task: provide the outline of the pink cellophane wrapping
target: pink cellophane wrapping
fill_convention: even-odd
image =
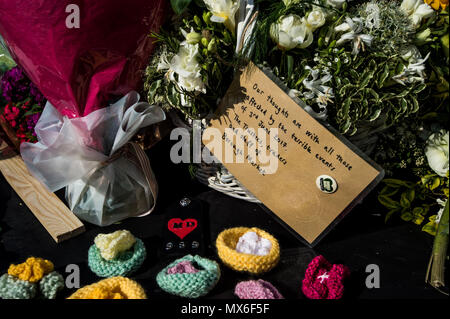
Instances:
[[[164,17],[167,1],[163,0],[26,0],[0,0],[0,32],[11,50],[16,62],[24,68],[28,75],[54,107],[62,114],[72,118],[85,116],[98,109],[108,105],[107,101],[114,96],[122,96],[139,87],[144,69],[153,47],[153,40],[147,36],[152,31],[158,31]],[[80,13],[80,28],[68,28],[65,21],[72,12],[66,12],[66,7],[71,4],[79,5]]]

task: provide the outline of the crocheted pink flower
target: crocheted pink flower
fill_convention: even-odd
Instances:
[[[244,281],[237,284],[235,288],[235,294],[241,299],[285,299],[274,286],[268,282],[260,279],[256,281],[252,280],[248,281]]]
[[[199,270],[195,268],[193,264],[189,261],[183,261],[172,267],[167,270],[167,274],[173,274],[192,273],[197,273]]]
[[[302,290],[306,297],[310,299],[339,299],[343,296],[344,290],[344,281],[350,274],[350,270],[346,266],[338,264],[330,264],[323,256],[319,255],[312,260],[307,269],[302,284]]]

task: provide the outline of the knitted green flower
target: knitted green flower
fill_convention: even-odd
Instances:
[[[57,272],[54,271],[43,277],[39,283],[40,291],[43,296],[47,299],[55,299],[58,291],[64,288],[64,279],[62,275]]]
[[[89,248],[88,257],[88,265],[93,272],[100,277],[128,276],[137,270],[143,263],[146,257],[146,250],[144,244],[140,239],[136,238],[136,242],[131,249],[120,253],[115,259],[109,260],[105,260],[101,255],[100,251],[95,244]]]
[[[0,299],[31,299],[35,297],[37,290],[36,284],[18,279],[8,274],[5,274],[0,277]]]
[[[217,262],[198,256],[188,255],[173,262],[157,274],[157,282],[161,289],[169,293],[183,297],[190,298],[197,298],[205,295],[214,288],[220,278],[220,268]],[[167,270],[184,261],[188,261],[197,266],[199,271],[194,273],[177,273],[169,274]]]

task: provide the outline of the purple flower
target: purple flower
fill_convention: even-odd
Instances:
[[[35,134],[34,129],[40,117],[40,114],[33,114],[28,116],[27,115],[26,120],[27,130],[33,133],[31,134],[36,137],[36,132]]]
[[[35,85],[30,81],[21,68],[17,66],[6,72],[1,79],[0,87],[3,97],[9,102],[17,103],[22,101],[29,97],[33,99],[37,104],[43,105],[45,101],[45,98]]]

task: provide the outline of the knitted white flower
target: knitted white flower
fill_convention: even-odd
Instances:
[[[269,255],[272,245],[272,243],[267,239],[259,236],[254,232],[247,232],[240,237],[238,242],[236,246],[236,252],[242,253],[251,254],[260,256]]]
[[[134,236],[130,232],[126,230],[121,230],[108,234],[98,234],[94,240],[96,246],[100,251],[102,257],[107,260],[111,260],[117,257],[118,254],[131,248],[135,244],[136,240]]]

